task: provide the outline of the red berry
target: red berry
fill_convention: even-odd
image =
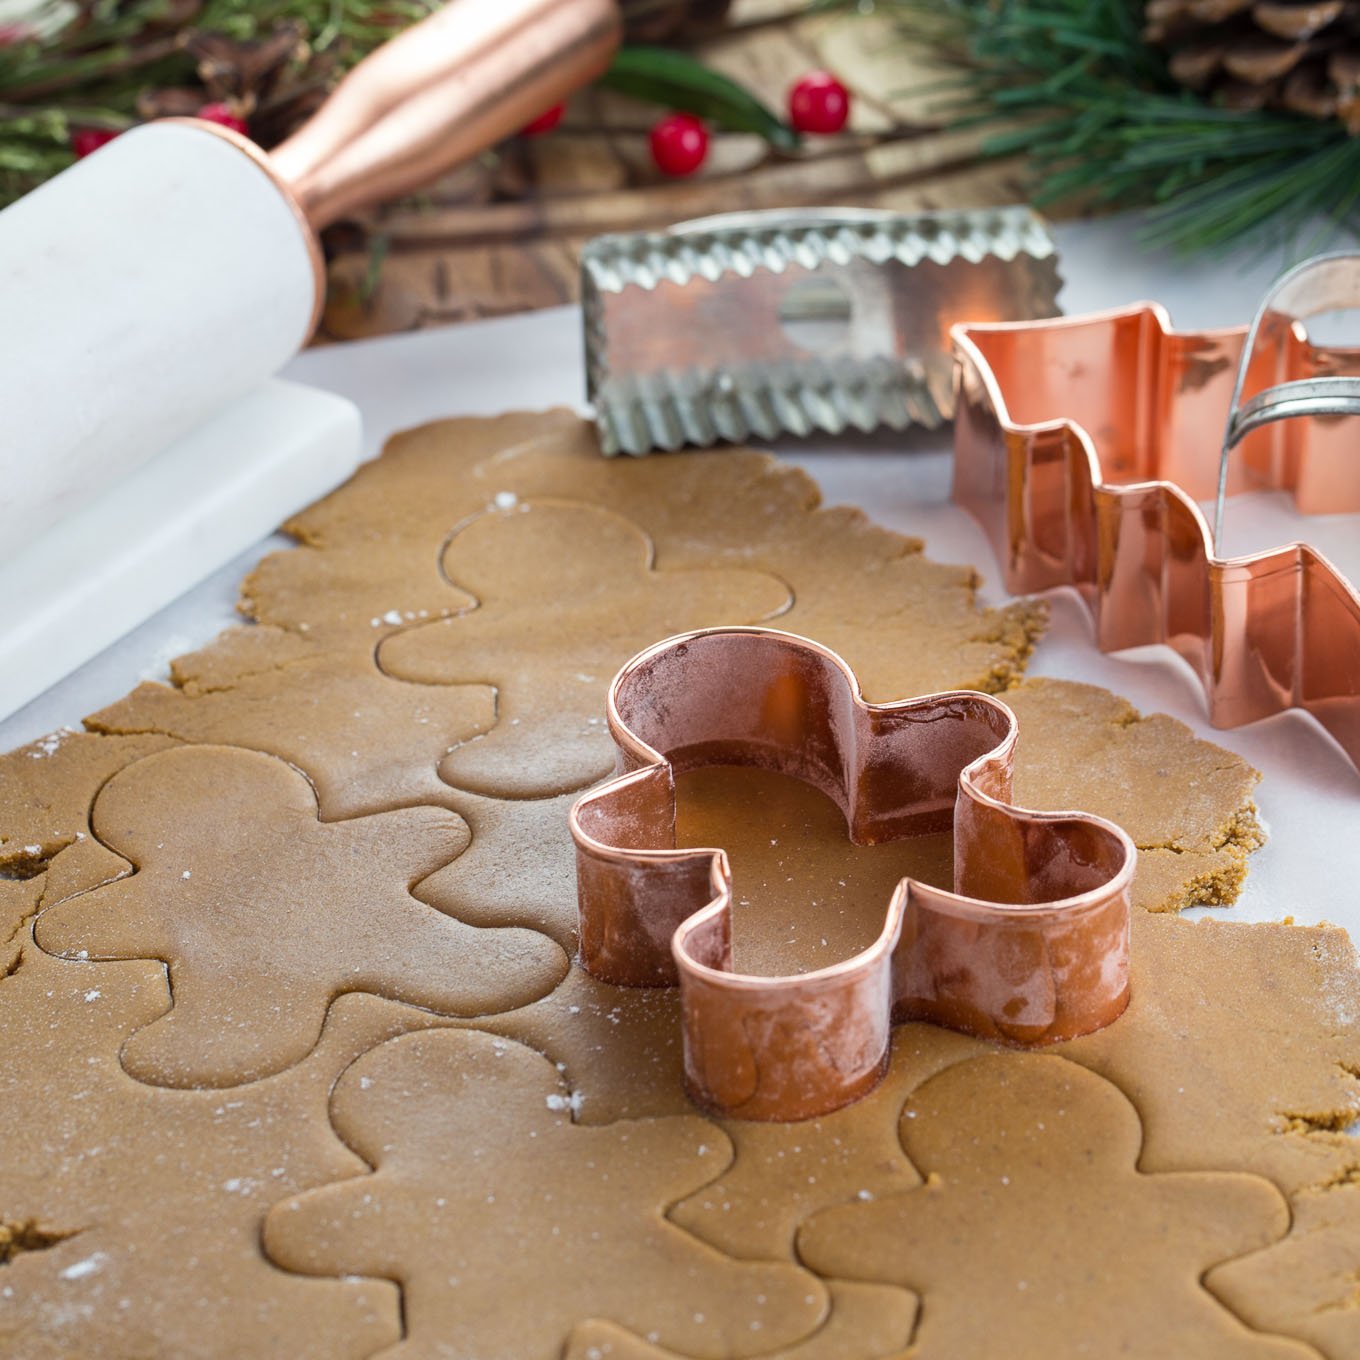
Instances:
[[[197,112],[196,117],[225,127],[242,135],[246,135],[248,131],[247,123],[225,102],[213,102],[201,106]]]
[[[831,134],[844,129],[849,116],[850,96],[846,86],[829,72],[819,70],[808,73],[791,88],[788,101],[790,122],[798,132],[813,134]]]
[[[650,133],[650,148],[652,157],[658,169],[667,176],[682,177],[694,173],[705,161],[709,146],[709,135],[705,123],[691,114],[677,113],[668,116],[655,124]]]
[[[118,131],[104,128],[83,128],[72,131],[69,143],[77,159],[83,158],[93,153],[113,140],[119,135]]]
[[[565,113],[565,105],[560,103],[550,107],[528,123],[520,131],[521,136],[532,137],[544,134],[553,130],[561,123]]]

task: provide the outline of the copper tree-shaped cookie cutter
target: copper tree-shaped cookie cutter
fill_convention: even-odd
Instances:
[[[1336,417],[1360,414],[1360,351],[1312,345],[1300,321],[1321,312],[1360,307],[1360,255],[1342,254],[1309,260],[1280,279],[1246,329],[1178,334],[1163,309],[1153,304],[1052,321],[956,326],[953,332],[958,390],[953,494],[989,531],[1008,588],[1018,594],[1072,585],[1088,604],[1103,652],[1162,642],[1180,654],[1199,675],[1214,725],[1230,728],[1295,707],[1311,713],[1360,767],[1360,593],[1323,554],[1301,542],[1238,558],[1216,555],[1225,497],[1230,489],[1290,489],[1301,512],[1360,510],[1358,426]],[[1218,495],[1213,532],[1195,502]]]
[[[1123,831],[1101,818],[1072,812],[1029,812],[1009,804],[1017,723],[1006,705],[982,693],[955,691],[884,704],[867,704],[846,662],[815,642],[770,629],[734,626],[683,634],[643,651],[619,672],[608,693],[608,723],[618,750],[616,777],[577,800],[569,820],[576,845],[582,965],[600,979],[627,986],[680,985],[686,1083],[700,1105],[739,1119],[792,1120],[824,1114],[867,1094],[885,1070],[893,1020],[917,1018],[1017,1044],[1037,1045],[1090,1032],[1116,1019],[1128,1001],[1129,889],[1137,852]],[[753,765],[797,776],[828,794],[842,808],[852,842],[870,844],[954,829],[954,893],[904,878],[886,904],[884,929],[873,944],[848,960],[797,976],[751,976],[732,971],[730,862],[722,849],[677,849],[675,774],[710,765]]]

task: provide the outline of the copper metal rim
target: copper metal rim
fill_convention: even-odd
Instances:
[[[610,688],[608,717],[620,757],[617,777],[578,800],[570,816],[577,853],[582,965],[618,985],[680,985],[687,1085],[699,1104],[732,1117],[786,1121],[822,1115],[868,1092],[884,1068],[893,1020],[919,1018],[1015,1044],[1039,1045],[1093,1031],[1116,1018],[1128,1003],[1129,889],[1137,852],[1119,827],[1084,814],[1027,812],[1009,802],[1017,724],[1008,707],[990,696],[962,690],[887,704],[866,704],[851,669],[833,652],[806,638],[763,628],[723,628],[680,635],[643,652],[624,667]],[[851,958],[800,976],[755,976],[732,971],[731,870],[723,850],[675,848],[675,771],[717,764],[758,765],[802,778],[832,797],[844,811],[851,840],[867,844],[952,828],[955,850],[954,893],[905,878],[885,905],[885,926],[874,944]]]

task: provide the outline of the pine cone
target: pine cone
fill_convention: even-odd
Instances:
[[[1180,84],[1236,109],[1276,108],[1319,119],[1337,119],[1353,134],[1360,133],[1360,0],[1149,0],[1145,10],[1145,37],[1168,52],[1170,72]]]

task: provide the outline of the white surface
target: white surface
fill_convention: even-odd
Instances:
[[[9,559],[58,520],[182,436],[227,402],[258,386],[293,355],[306,337],[316,289],[304,234],[286,201],[257,163],[218,135],[181,125],[151,124],[128,132],[0,213],[0,560]]]
[[[360,413],[348,399],[290,382],[273,380],[242,397],[107,490],[100,500],[64,518],[16,557],[0,563],[0,599],[5,602],[5,628],[0,637],[0,716],[13,712],[270,532],[277,524],[344,481],[359,464],[361,437]]]
[[[1123,693],[1142,710],[1171,712],[1203,736],[1243,755],[1265,773],[1257,798],[1271,840],[1254,858],[1243,899],[1223,917],[1340,922],[1360,935],[1360,777],[1310,719],[1291,714],[1236,731],[1218,732],[1206,723],[1202,695],[1187,670],[1164,648],[1103,657],[1092,648],[1089,621],[1073,597],[1055,594],[1052,627],[1036,653],[1030,673],[1091,681]],[[350,395],[364,412],[366,449],[374,453],[392,431],[436,417],[583,403],[579,317],[573,308],[309,352],[290,365],[289,376]],[[976,523],[948,502],[948,434],[784,446],[779,453],[807,469],[822,485],[827,501],[860,504],[885,525],[922,536],[937,560],[974,562],[987,574],[994,558]],[[1196,327],[1244,322],[1282,263],[1278,258],[1184,266],[1138,252],[1129,225],[1118,222],[1060,228],[1066,311],[1083,311],[1152,298],[1167,302],[1178,324]],[[258,554],[252,552],[0,727],[2,750],[114,701],[141,675],[161,671],[169,656],[203,643],[231,621],[235,582]],[[1248,507],[1244,498],[1229,508],[1229,548],[1239,552],[1286,523],[1310,537],[1326,537],[1329,552],[1359,576],[1360,516],[1299,520],[1286,501]],[[993,567],[985,598],[1000,601]]]

